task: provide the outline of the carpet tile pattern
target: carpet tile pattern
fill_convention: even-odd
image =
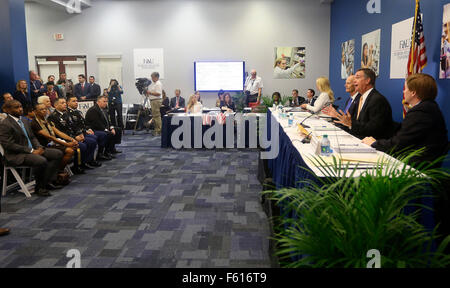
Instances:
[[[104,162],[103,167],[87,171],[86,175],[74,176],[72,184],[60,190],[54,191],[52,197],[42,198],[34,196],[27,200],[22,193],[12,192],[2,199],[2,212],[0,216],[0,227],[11,227],[11,234],[0,238],[0,267],[65,267],[70,259],[65,256],[69,249],[78,249],[81,254],[81,267],[270,267],[268,221],[259,201],[262,188],[257,179],[258,152],[233,150],[176,150],[160,148],[160,137],[153,137],[148,134],[125,135],[122,144],[118,149],[124,151],[114,161]]]

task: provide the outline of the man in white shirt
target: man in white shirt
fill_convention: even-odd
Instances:
[[[262,90],[263,86],[262,78],[258,76],[256,70],[252,69],[250,74],[247,78],[244,85],[244,92],[246,95],[246,106],[249,107],[249,103],[260,103],[261,95]]]
[[[151,75],[152,83],[147,90],[147,96],[149,97],[151,105],[152,117],[154,125],[154,129],[153,136],[160,136],[161,134],[162,121],[161,119],[160,108],[162,104],[162,94],[163,88],[162,84],[159,80],[160,76],[158,72],[153,72]]]

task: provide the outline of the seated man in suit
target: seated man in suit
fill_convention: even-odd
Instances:
[[[299,91],[296,89],[295,88],[292,92],[292,100],[290,104],[291,107],[298,107],[305,102],[305,100],[304,98],[299,96]]]
[[[89,89],[90,89],[88,94],[89,96],[87,99],[96,101],[97,97],[101,95],[101,86],[96,83],[95,82],[95,78],[94,76],[90,76],[89,79]]]
[[[31,130],[28,124],[21,121],[20,118],[23,113],[23,109],[21,103],[15,100],[6,102],[3,106],[3,110],[8,114],[7,118],[0,123],[0,143],[3,147],[5,152],[4,156],[8,165],[15,167],[20,166],[30,166],[34,168],[34,173],[36,182],[35,191],[38,196],[51,196],[48,190],[51,189],[61,188],[52,184],[56,179],[59,164],[63,156],[62,152],[56,149],[42,147]]]
[[[364,143],[384,152],[394,152],[409,148],[416,150],[421,148],[425,148],[423,154],[413,159],[412,163],[420,163],[425,162],[430,163],[442,156],[447,154],[448,142],[446,125],[441,111],[435,100],[437,96],[437,85],[434,79],[430,75],[424,74],[413,74],[407,78],[406,82],[405,99],[406,103],[411,107],[407,113],[403,121],[393,137],[389,138],[378,138],[368,137],[363,140]],[[438,166],[443,163],[438,163]]]
[[[85,82],[87,81],[86,80],[85,75],[81,74],[78,77],[79,83],[77,83],[74,87],[74,96],[76,96],[78,100],[86,100],[90,98],[90,84]]]
[[[96,133],[100,131],[106,132],[107,135],[105,147],[99,147],[98,153],[101,155],[105,155],[110,158],[114,158],[113,154],[120,153],[122,152],[116,150],[115,145],[121,143],[122,131],[119,127],[112,126],[110,120],[108,111],[106,110],[108,101],[108,98],[105,96],[99,96],[97,99],[96,104],[87,111],[85,119],[87,125]]]
[[[176,89],[175,92],[175,97],[172,98],[170,102],[170,108],[172,109],[185,108],[185,100],[182,96],[181,98],[181,91],[180,89]]]
[[[77,128],[72,121],[67,111],[67,106],[65,98],[60,98],[55,101],[55,111],[48,116],[48,121],[52,122],[55,127],[60,131],[65,134],[73,138],[78,142],[79,148],[81,152],[81,163],[75,160],[75,164],[79,164],[79,166],[75,165],[73,172],[76,174],[84,174],[84,170],[88,169],[92,169],[98,166],[94,159],[94,155],[97,144],[96,140],[91,138],[85,138],[82,131]]]
[[[347,127],[349,132],[356,137],[363,139],[364,137],[373,136],[377,138],[388,138],[392,136],[394,123],[392,119],[392,112],[391,107],[386,98],[375,89],[376,73],[370,69],[364,68],[357,71],[354,82],[356,92],[360,93],[361,95],[358,105],[352,115],[349,110],[345,115],[342,110],[336,116],[338,119],[337,123]]]

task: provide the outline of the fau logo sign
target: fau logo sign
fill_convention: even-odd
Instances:
[[[381,12],[381,0],[371,0],[367,2],[366,8],[368,13],[371,14],[380,14]]]

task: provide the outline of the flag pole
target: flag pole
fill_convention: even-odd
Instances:
[[[411,46],[411,52],[410,50],[411,55],[411,59],[414,59],[415,47],[415,39],[417,19],[418,13],[418,9],[420,0],[416,0],[415,13],[414,21],[414,25],[412,37]],[[414,70],[414,62],[416,61],[411,61],[408,73],[409,75],[409,73],[413,74]]]

